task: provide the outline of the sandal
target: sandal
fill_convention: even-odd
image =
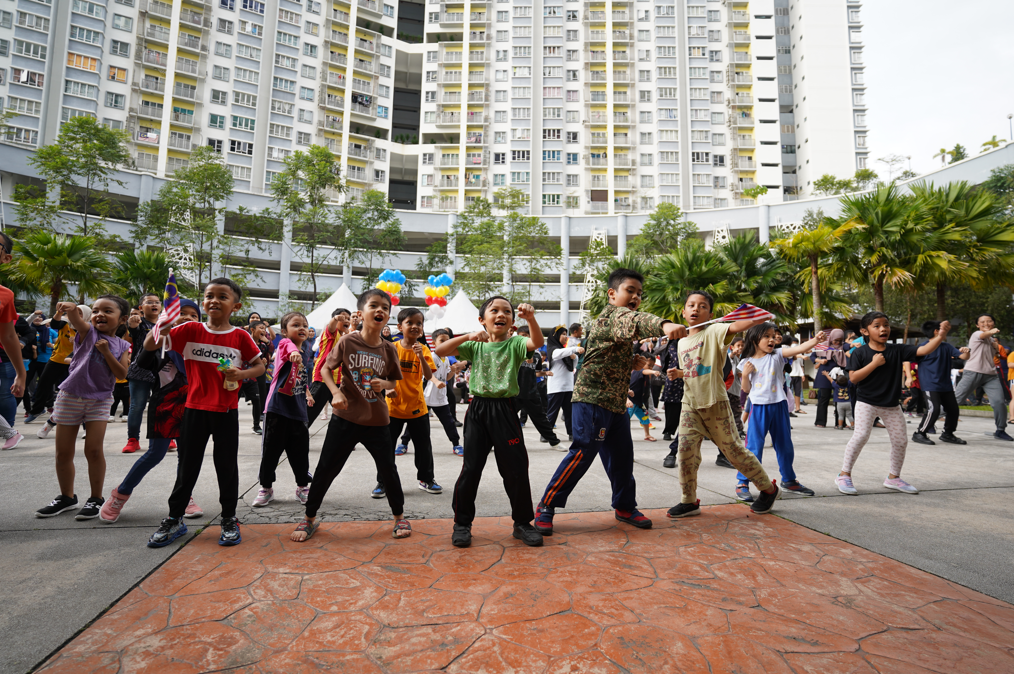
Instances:
[[[412,529],[408,520],[404,519],[396,520],[396,523],[392,532],[392,536],[397,539],[405,538],[411,535]]]
[[[645,441],[651,442],[655,442],[658,440],[654,437],[652,436],[648,436],[642,439],[646,440]]]
[[[293,533],[303,532],[307,535],[301,541],[297,541],[293,538],[294,542],[305,542],[311,538],[319,527],[322,519],[318,516],[315,520],[311,521],[308,519],[304,519],[296,528]]]

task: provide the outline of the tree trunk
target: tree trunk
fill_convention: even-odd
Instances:
[[[938,321],[942,321],[946,319],[946,286],[942,281],[936,285],[936,318]]]
[[[814,255],[810,257],[811,269],[811,288],[813,303],[813,308],[814,334],[818,333],[822,330],[821,319],[822,307],[819,289],[818,272],[818,257]]]
[[[49,315],[52,316],[56,313],[56,308],[59,301],[60,293],[60,289],[62,285],[62,281],[58,279],[52,284],[50,298],[51,302],[50,306]]]
[[[903,334],[903,344],[907,344],[908,335],[911,321],[912,312],[911,303],[911,299],[910,295],[906,294],[906,307],[907,309],[906,322]]]
[[[311,280],[313,288],[313,296],[311,300],[311,312],[316,306],[318,295],[315,263],[314,259],[315,257],[314,252],[316,251],[311,250],[310,259]]]
[[[874,282],[873,290],[874,294],[876,311],[884,312],[884,279],[883,275],[879,275]]]

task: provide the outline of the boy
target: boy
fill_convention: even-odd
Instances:
[[[128,440],[122,451],[124,453],[133,453],[140,449],[139,438],[143,413],[153,389],[156,388],[157,378],[152,372],[137,366],[136,361],[142,349],[136,346],[131,351],[131,364],[127,374],[130,398],[129,411],[127,416],[128,426]],[[162,310],[162,298],[153,292],[143,296],[140,306],[141,315],[131,315],[127,323],[132,345],[141,345],[157,320]]]
[[[762,491],[750,506],[753,513],[762,514],[769,512],[780,491],[753,454],[746,449],[736,429],[725,383],[720,374],[726,358],[726,347],[732,340],[731,335],[765,322],[764,318],[712,324],[701,327],[696,326],[712,319],[713,300],[707,292],[694,290],[688,294],[682,315],[690,328],[689,336],[681,340],[678,347],[678,366],[683,370],[685,388],[680,424],[677,460],[682,493],[681,503],[668,510],[668,517],[675,518],[699,515],[701,511],[697,497],[697,472],[701,462],[700,446],[705,435],[712,440],[735,468]]]
[[[636,509],[636,487],[633,475],[633,445],[626,408],[626,396],[631,371],[647,368],[647,359],[633,354],[631,342],[664,335],[672,341],[686,336],[685,328],[666,319],[638,311],[643,291],[643,276],[636,271],[620,268],[611,273],[608,280],[608,306],[589,328],[584,362],[576,381],[572,401],[572,427],[574,439],[569,451],[549,483],[539,505],[536,526],[543,535],[552,535],[554,509],[565,507],[567,499],[597,455],[601,454],[602,464],[612,484],[612,506],[617,520],[629,523],[639,528],[651,528],[652,522]]]
[[[517,376],[519,393],[515,398],[515,402],[520,411],[520,420],[523,425],[528,418],[540,433],[540,442],[549,443],[551,447],[558,447],[560,441],[546,415],[546,407],[542,401],[538,379],[543,370],[544,359],[542,353],[536,350],[520,365]],[[516,331],[518,335],[526,338],[530,337],[530,326],[521,326]]]
[[[955,358],[967,361],[972,356],[969,346],[958,349],[946,342],[941,342],[939,348],[922,358],[919,365],[920,386],[926,397],[927,408],[922,420],[912,439],[916,443],[934,445],[934,441],[928,438],[927,432],[932,429],[943,409],[945,415],[944,430],[939,439],[943,442],[961,445],[968,444],[964,440],[955,436],[959,414],[959,407],[950,375],[952,363]],[[932,338],[939,334],[941,323],[935,320],[925,321],[922,327],[923,334]],[[927,344],[928,340],[919,345]]]
[[[357,305],[362,314],[362,325],[358,331],[342,336],[327,356],[321,371],[322,380],[331,393],[333,411],[306,505],[305,517],[289,538],[295,542],[309,540],[320,525],[317,513],[327,491],[342,469],[357,444],[362,443],[371,455],[386,487],[386,493],[395,521],[392,537],[401,538],[411,535],[411,526],[403,516],[404,497],[391,446],[390,419],[385,396],[402,377],[397,350],[392,343],[382,338],[381,331],[388,321],[391,306],[389,295],[375,288],[365,291],[358,299]],[[335,382],[334,372],[341,372],[340,384]]]
[[[318,355],[313,365],[312,383],[310,387],[310,394],[314,401],[313,407],[308,408],[307,427],[312,425],[326,405],[331,402],[331,391],[324,383],[322,379],[322,369],[327,356],[332,350],[338,339],[349,331],[351,322],[351,312],[345,308],[336,308],[333,313],[320,339]],[[333,372],[336,383],[340,380],[340,369]]]
[[[214,462],[218,479],[222,512],[220,546],[234,546],[242,541],[236,510],[238,495],[238,448],[239,444],[238,385],[245,379],[254,379],[265,372],[260,350],[247,332],[230,324],[230,316],[241,309],[242,290],[229,278],[217,278],[210,281],[204,291],[203,307],[208,323],[187,322],[169,329],[169,348],[182,355],[189,384],[179,445],[181,453],[176,481],[169,502],[169,515],[147,542],[149,547],[164,547],[188,532],[182,520],[200,473],[209,437],[214,439]],[[164,330],[157,344],[150,331],[144,340],[144,349],[154,352],[166,338]],[[223,358],[231,362],[225,371],[218,370]],[[239,369],[243,362],[249,363],[249,369]],[[226,382],[235,383],[230,389]]]
[[[471,527],[475,514],[475,501],[481,476],[492,447],[512,509],[513,537],[530,546],[541,546],[544,538],[530,523],[534,516],[528,472],[528,455],[517,415],[518,373],[521,362],[543,345],[543,336],[535,318],[534,308],[526,303],[518,306],[516,314],[530,325],[532,337],[510,336],[514,318],[514,308],[506,298],[495,296],[484,302],[480,309],[479,320],[485,330],[450,339],[437,346],[436,352],[439,357],[453,355],[472,362],[471,388],[473,396],[464,427],[463,464],[453,494],[454,523],[451,543],[458,548],[471,545]]]

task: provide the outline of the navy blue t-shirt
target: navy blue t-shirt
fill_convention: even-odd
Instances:
[[[943,341],[938,348],[931,353],[923,357],[919,364],[918,374],[920,387],[924,391],[932,391],[943,392],[952,391],[953,387],[950,375],[954,358],[959,358],[961,354],[957,348]],[[923,341],[920,346],[926,345],[929,341]]]
[[[281,415],[298,421],[307,422],[308,418],[306,394],[307,372],[306,367],[300,364],[294,377],[290,380],[290,374],[293,368],[293,363],[289,361],[289,354],[298,351],[290,340],[286,339],[281,343],[276,354],[274,376],[270,386],[268,397],[265,407],[265,411]]]

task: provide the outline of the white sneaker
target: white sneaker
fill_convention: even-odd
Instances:
[[[45,422],[42,427],[37,431],[37,437],[43,439],[47,438],[53,426]]]
[[[119,421],[122,423],[127,423],[128,421],[128,417],[125,415],[120,415],[119,417]]]
[[[911,494],[918,494],[918,489],[903,480],[900,478],[887,478],[883,484],[887,488],[901,492]]]
[[[273,489],[265,489],[261,488],[251,505],[254,507],[263,507],[269,504],[273,499]]]
[[[108,423],[113,423],[116,421],[116,417],[114,415],[110,415],[108,418]]]

